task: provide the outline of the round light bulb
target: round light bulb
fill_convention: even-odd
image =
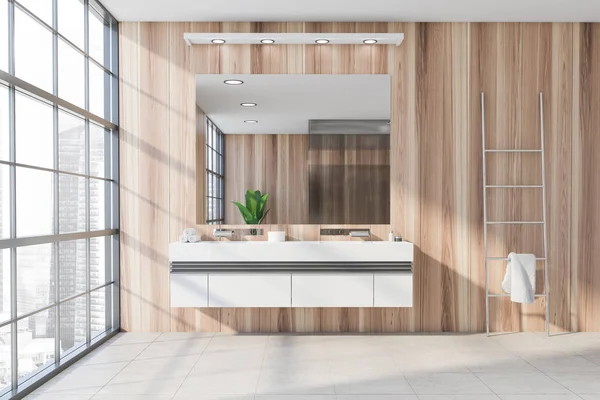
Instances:
[[[223,39],[214,39],[210,41],[214,44],[224,44],[227,42]]]
[[[240,85],[244,83],[243,81],[235,79],[228,79],[230,80],[225,80],[224,83],[230,85]]]

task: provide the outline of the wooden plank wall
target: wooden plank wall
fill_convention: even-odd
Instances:
[[[122,329],[129,331],[270,331],[319,332],[483,331],[485,326],[483,248],[483,221],[480,93],[485,91],[488,148],[536,148],[540,146],[538,93],[544,92],[547,163],[551,326],[554,331],[600,331],[600,209],[600,161],[596,154],[600,144],[600,24],[540,23],[148,23],[128,22],[120,24],[121,174],[121,297]],[[199,195],[194,191],[198,174],[194,149],[203,146],[195,128],[194,74],[201,73],[386,73],[392,76],[391,195],[391,225],[372,227],[383,239],[390,228],[416,244],[414,308],[338,309],[178,309],[169,307],[168,242],[176,239],[183,228],[195,225]],[[257,32],[404,32],[406,41],[399,47],[385,46],[185,46],[183,32]],[[492,330],[543,330],[543,301],[521,308],[503,299],[492,303]],[[488,159],[488,182],[539,183],[541,172],[535,158],[502,155]],[[523,193],[493,191],[489,195],[489,210],[496,218],[540,217],[536,204],[541,194],[535,190]],[[541,233],[530,227],[499,229],[490,233],[489,251],[504,256],[509,251],[540,251]],[[284,225],[289,236],[299,240],[319,240],[318,225]],[[503,266],[500,262],[490,279],[497,291]],[[211,227],[198,226],[208,239]]]
[[[308,135],[295,134],[265,135],[253,135],[225,134],[225,170],[227,175],[225,181],[225,216],[227,224],[243,224],[244,222],[237,208],[231,201],[245,202],[244,196],[247,189],[260,190],[264,193],[270,193],[267,205],[270,210],[264,222],[268,224],[308,224],[309,205],[308,200]]]

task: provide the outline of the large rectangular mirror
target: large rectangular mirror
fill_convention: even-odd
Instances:
[[[205,216],[204,221],[209,224],[243,224],[250,221],[272,224],[390,224],[390,77],[385,75],[196,75],[198,128],[205,139],[198,151],[198,167],[205,166],[206,174],[199,183],[204,190],[199,190],[204,200],[198,212]],[[268,195],[264,210],[248,203],[250,215],[233,202],[246,206],[248,189]]]

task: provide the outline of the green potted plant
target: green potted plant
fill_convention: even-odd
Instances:
[[[246,224],[251,225],[260,225],[267,215],[270,209],[265,210],[268,197],[268,193],[263,194],[258,190],[255,191],[248,189],[245,195],[245,200],[246,204],[245,206],[238,202],[233,202],[238,208]]]

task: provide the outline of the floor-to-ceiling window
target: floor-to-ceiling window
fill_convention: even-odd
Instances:
[[[224,133],[208,118],[206,118],[206,200],[206,210],[207,214],[206,219],[207,224],[224,224],[224,161],[223,157],[224,151]]]
[[[0,398],[9,398],[26,392],[113,333],[119,326],[118,303],[118,237],[117,22],[96,0],[0,0]]]

